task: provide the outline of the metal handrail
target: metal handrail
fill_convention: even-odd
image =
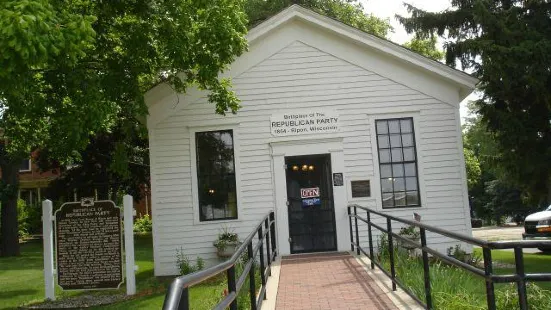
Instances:
[[[524,310],[528,309],[528,301],[526,287],[526,281],[551,281],[551,273],[526,273],[524,267],[523,248],[551,247],[551,241],[536,240],[522,241],[485,241],[469,236],[448,231],[440,228],[414,221],[400,218],[357,205],[348,205],[348,212],[350,231],[351,250],[355,251],[358,256],[361,252],[370,259],[370,263],[372,270],[377,266],[386,275],[391,278],[393,291],[398,286],[421,305],[427,309],[433,309],[430,276],[429,254],[457,267],[461,268],[485,279],[488,310],[496,310],[496,305],[494,283],[507,283],[516,282],[520,309]],[[425,303],[400,281],[396,278],[393,239],[395,238],[422,251],[425,287]],[[482,270],[457,259],[444,254],[427,246],[426,231],[428,231],[470,244],[479,246],[483,249],[484,269]],[[516,274],[502,275],[495,275],[493,272],[491,251],[495,249],[514,249]],[[384,269],[382,265],[374,260],[373,238],[372,227],[388,235],[388,248],[390,259],[390,272]],[[415,242],[392,231],[392,221],[417,227],[420,231],[420,243]],[[358,220],[368,225],[369,252],[360,246]],[[386,219],[386,228],[372,222],[371,217],[372,213]],[[358,216],[358,209],[366,211],[366,218]],[[354,228],[351,220],[354,219]]]
[[[214,309],[224,309],[229,308],[233,310],[237,309],[237,297],[248,275],[249,279],[249,292],[251,300],[251,309],[259,309],[266,295],[266,278],[271,275],[271,264],[277,255],[277,247],[275,229],[275,216],[273,211],[272,211],[264,217],[255,228],[242,243],[231,258],[221,263],[201,271],[175,278],[169,287],[163,305],[163,310],[190,309],[189,300],[189,287],[209,279],[225,271],[227,272],[228,289],[228,293],[225,297]],[[254,270],[256,258],[259,253],[260,257],[260,264],[261,288],[257,299],[255,280],[255,275]],[[241,276],[236,280],[235,266],[246,252],[248,259],[246,263]],[[264,259],[264,242],[266,246],[266,256],[267,266],[265,266]],[[258,237],[256,246],[253,249],[253,242],[256,238],[254,237]]]

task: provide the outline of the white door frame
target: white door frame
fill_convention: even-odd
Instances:
[[[279,254],[284,255],[290,255],[288,215],[288,209],[286,204],[287,198],[285,163],[285,157],[290,156],[297,156],[321,154],[331,154],[331,167],[332,173],[344,173],[344,159],[342,138],[331,138],[329,139],[315,139],[274,142],[270,143],[272,153],[273,171],[273,181],[275,189],[275,208],[277,227],[277,238]],[[333,186],[333,193],[336,231],[337,251],[348,251],[350,237],[348,225],[346,187],[346,183],[341,186]]]

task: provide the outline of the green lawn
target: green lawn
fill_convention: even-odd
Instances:
[[[22,244],[20,257],[10,258],[0,258],[0,309],[12,309],[24,304],[42,301],[44,297],[42,243],[34,241]],[[136,276],[138,294],[135,298],[109,306],[97,307],[103,309],[147,309],[160,308],[163,302],[165,289],[171,279],[160,279],[153,276],[153,261],[151,236],[135,236],[135,244],[136,262],[139,267]],[[219,277],[204,284],[194,286],[190,290],[191,309],[211,309],[221,298],[226,285],[224,279]],[[56,295],[58,299],[79,294],[111,294],[115,292],[125,292],[124,288],[118,291],[70,292],[64,292],[56,287]]]
[[[524,264],[526,273],[551,273],[551,254],[546,254],[539,252],[541,253],[524,253]],[[492,260],[513,265],[515,264],[514,252],[508,251],[494,250],[492,253]],[[515,268],[496,268],[494,271],[499,274],[510,274],[515,273]],[[538,285],[543,288],[547,290],[551,290],[551,282],[539,282]],[[476,254],[482,256],[482,251],[479,247],[473,250]]]

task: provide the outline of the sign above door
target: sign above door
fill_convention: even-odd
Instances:
[[[273,114],[270,118],[270,122],[271,132],[273,136],[284,136],[308,134],[333,133],[340,131],[339,116],[337,112],[333,110],[319,110],[317,111],[293,112],[278,114]]]

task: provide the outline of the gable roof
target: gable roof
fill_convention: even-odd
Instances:
[[[338,34],[370,47],[391,56],[393,56],[422,69],[432,72],[458,85],[466,95],[474,89],[479,80],[471,75],[419,54],[393,42],[365,32],[334,19],[315,12],[296,4],[294,4],[256,26],[249,31],[247,38],[250,43],[261,38],[272,30],[293,19],[299,19],[319,27],[331,30]]]
[[[460,100],[466,97],[475,89],[478,79],[462,71],[450,67],[444,64],[416,53],[408,49],[390,41],[365,32],[334,19],[330,18],[295,4],[285,9],[251,29],[246,36],[249,44],[260,41],[274,30],[292,21],[298,20],[318,28],[324,31],[331,31],[336,34],[361,46],[372,49],[397,60],[426,72],[431,73],[457,87],[460,96]],[[145,95],[146,103],[148,106],[167,94],[173,92],[173,88],[164,83],[159,83],[148,91]]]

